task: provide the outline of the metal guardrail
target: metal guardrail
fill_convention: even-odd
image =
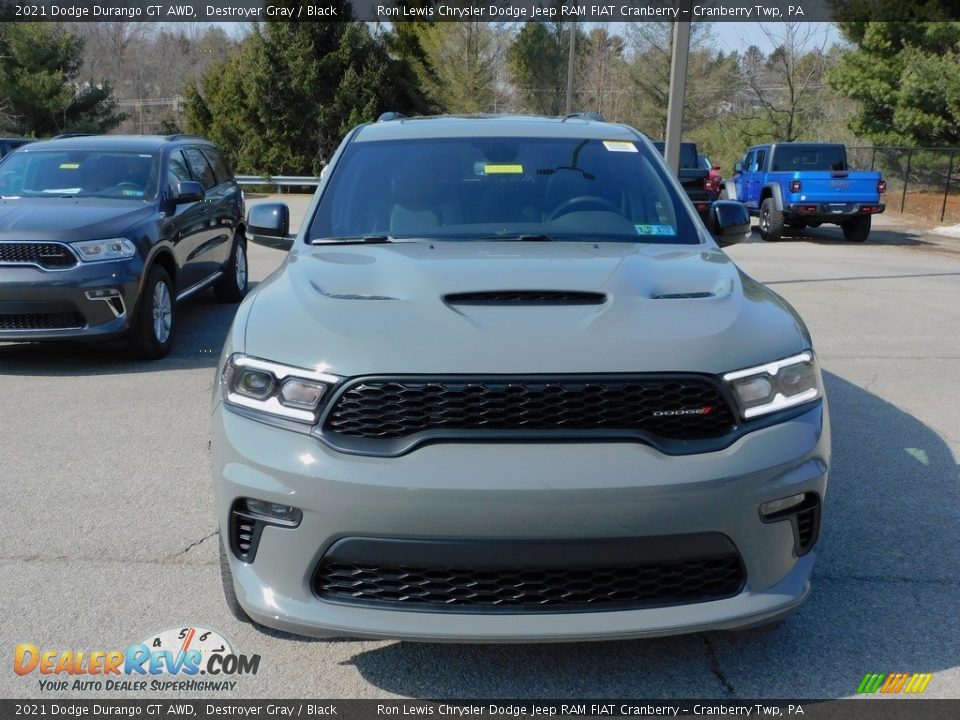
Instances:
[[[241,185],[286,187],[305,186],[317,186],[320,182],[320,178],[311,176],[268,176],[236,175],[235,178],[237,183]]]

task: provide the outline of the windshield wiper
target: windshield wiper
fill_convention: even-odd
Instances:
[[[391,236],[387,235],[365,235],[363,236],[325,237],[315,238],[310,241],[310,245],[323,245],[330,244],[334,245],[349,244],[376,244],[397,242],[397,240]]]
[[[526,242],[550,242],[565,239],[576,240],[579,238],[571,237],[571,238],[552,236],[544,234],[530,233],[521,233],[519,234],[495,234],[483,236],[479,236],[475,239],[482,240],[517,241]]]

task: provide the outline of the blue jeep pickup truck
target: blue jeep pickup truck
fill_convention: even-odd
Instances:
[[[785,227],[796,230],[828,223],[840,225],[847,240],[864,242],[870,233],[872,215],[883,212],[885,208],[881,198],[887,186],[877,171],[850,171],[847,166],[846,151],[842,144],[776,143],[751,147],[740,161],[735,164],[733,177],[725,181],[720,198],[743,201],[751,214],[759,217],[759,228],[762,238],[767,241],[779,240]]]

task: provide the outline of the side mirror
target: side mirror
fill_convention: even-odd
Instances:
[[[741,161],[737,161],[734,165],[734,173],[738,173],[742,172],[743,168],[743,166]]]
[[[205,192],[202,185],[198,182],[194,181],[179,181],[177,184],[176,195],[173,199],[176,205],[202,201],[205,197]]]
[[[281,250],[289,250],[293,244],[293,238],[289,236],[289,207],[283,203],[263,203],[251,207],[248,212],[247,219],[246,236],[250,242]]]
[[[749,214],[745,205],[739,202],[726,200],[721,200],[713,203],[709,209],[707,221],[708,229],[719,245],[723,246],[735,244],[748,238],[751,232],[751,223]]]

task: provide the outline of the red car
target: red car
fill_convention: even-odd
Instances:
[[[707,170],[709,174],[708,178],[704,180],[704,188],[713,194],[713,200],[718,199],[722,186],[722,176],[720,172],[721,166],[712,164],[705,154],[698,154],[698,163],[700,168]]]

